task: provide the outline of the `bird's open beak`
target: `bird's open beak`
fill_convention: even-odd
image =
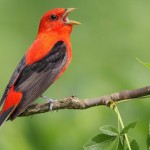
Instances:
[[[65,24],[72,25],[78,25],[82,23],[72,20],[69,20],[68,17],[69,14],[77,8],[70,8],[66,9],[66,10],[62,18],[62,19]]]

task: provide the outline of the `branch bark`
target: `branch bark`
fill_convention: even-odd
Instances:
[[[132,100],[136,98],[142,98],[142,97],[150,95],[150,86],[147,86],[142,88],[131,90],[127,90],[115,93],[108,95],[102,96],[97,98],[89,99],[80,99],[74,96],[71,96],[66,98],[62,100],[56,101],[53,104],[53,112],[54,110],[67,109],[86,109],[92,107],[98,106],[101,105],[110,106],[110,103],[113,99],[113,101],[118,102],[126,100]],[[21,117],[26,116],[28,116],[43,113],[51,111],[50,108],[50,103],[44,103],[40,104],[34,104],[32,105],[25,111],[20,115]]]

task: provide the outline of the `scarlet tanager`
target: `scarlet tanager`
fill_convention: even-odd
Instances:
[[[8,84],[2,97],[0,102],[0,106],[3,104],[2,110],[0,112],[0,126],[8,119],[13,120],[28,108],[37,98],[41,96],[56,79],[59,78],[66,69],[71,61],[72,55],[72,50],[70,40],[70,34],[72,30],[72,26],[80,24],[79,22],[68,19],[68,14],[76,8],[70,8],[66,9],[62,8],[57,8],[52,10],[51,10],[44,14],[40,22],[38,33],[36,38],[32,45],[29,48],[25,54],[16,68]]]

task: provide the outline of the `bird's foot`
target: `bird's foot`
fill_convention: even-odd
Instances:
[[[54,100],[45,96],[42,95],[41,98],[43,98],[47,100],[49,103],[50,105],[49,108],[51,112],[53,109],[53,103],[59,100]]]

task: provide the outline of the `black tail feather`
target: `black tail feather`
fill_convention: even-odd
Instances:
[[[7,110],[3,112],[0,112],[0,127],[4,122],[6,120],[7,120],[11,113],[14,108],[15,107],[12,107]]]

